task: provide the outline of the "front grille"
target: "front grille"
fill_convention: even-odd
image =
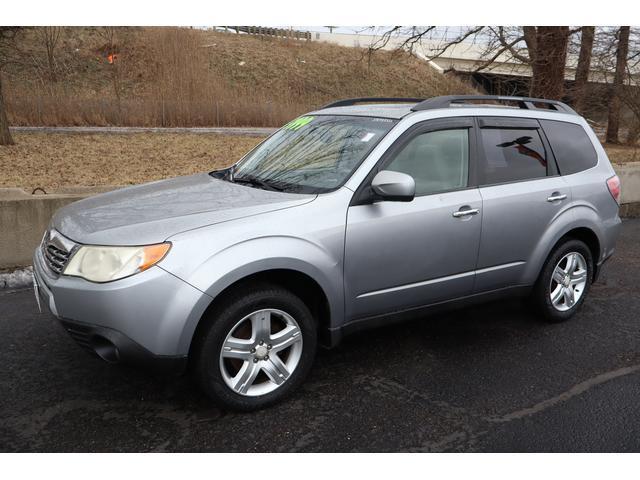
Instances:
[[[61,274],[68,261],[70,252],[60,249],[55,246],[51,244],[46,244],[44,250],[44,254],[46,261],[48,267],[57,274]]]
[[[74,243],[64,237],[55,230],[51,229],[46,233],[42,243],[42,253],[46,264],[51,271],[57,274],[61,274],[69,260],[74,244]]]

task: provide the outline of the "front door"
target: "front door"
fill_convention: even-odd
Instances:
[[[462,118],[446,121],[430,121],[412,128],[399,139],[384,156],[376,170],[393,170],[411,175],[416,183],[416,197],[410,202],[381,201],[360,203],[357,194],[348,211],[345,252],[345,282],[346,314],[348,321],[408,309],[468,295],[472,292],[481,231],[482,203],[478,189],[469,187],[469,168],[474,149],[473,122],[469,119]]]

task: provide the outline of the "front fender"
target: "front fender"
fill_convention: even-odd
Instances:
[[[340,258],[336,258],[328,251],[319,245],[304,239],[287,236],[275,235],[248,240],[228,247],[212,255],[185,279],[190,284],[215,299],[224,290],[236,282],[253,274],[276,269],[288,269],[305,274],[317,282],[323,290],[329,302],[332,326],[341,324],[344,311],[344,301],[342,273],[342,262]],[[189,344],[194,333],[199,319],[190,319],[185,326],[180,344]]]

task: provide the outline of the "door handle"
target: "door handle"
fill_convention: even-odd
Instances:
[[[552,195],[547,198],[547,201],[550,202],[559,201],[563,200],[567,198],[567,195],[565,194],[561,194],[558,192],[554,192]]]
[[[480,210],[476,208],[477,209],[466,208],[468,209],[461,209],[452,213],[453,217],[457,218],[462,217],[478,214]]]

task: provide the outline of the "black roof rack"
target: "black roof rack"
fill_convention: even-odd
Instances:
[[[355,98],[340,100],[323,106],[320,110],[335,107],[350,106],[362,103],[420,103],[426,101],[424,98],[408,98],[400,97],[396,98],[392,97],[362,97],[360,98]]]
[[[463,103],[469,101],[496,101],[513,102],[517,103],[519,108],[534,110],[539,108],[535,104],[545,104],[550,106],[557,111],[578,115],[571,107],[560,101],[536,98],[507,96],[487,95],[450,95],[448,96],[440,96],[431,98],[420,102],[411,109],[413,111],[420,111],[433,109],[448,108],[453,104]]]

